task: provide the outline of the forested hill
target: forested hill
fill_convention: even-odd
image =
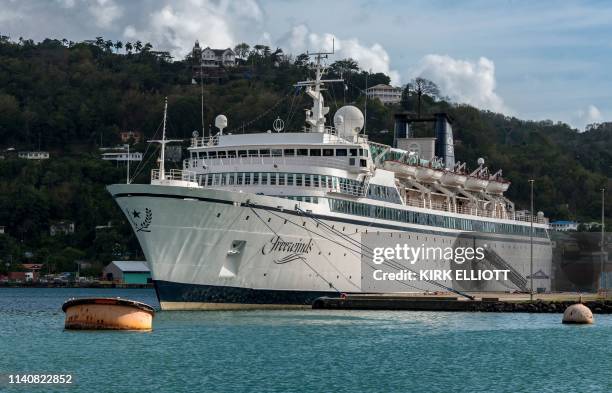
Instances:
[[[8,253],[22,255],[24,250],[35,250],[39,258],[50,258],[60,265],[77,258],[107,261],[113,256],[124,255],[137,249],[133,237],[103,185],[124,180],[124,170],[99,159],[98,147],[117,145],[120,131],[140,131],[149,139],[158,130],[162,115],[164,96],[169,98],[169,136],[187,139],[194,130],[201,130],[201,85],[192,83],[192,58],[173,59],[165,52],[156,51],[148,44],[111,42],[101,38],[81,43],[48,39],[38,43],[28,40],[13,41],[0,36],[0,154],[5,157],[0,162],[0,226],[6,226],[7,236],[0,236],[0,260]],[[501,168],[513,184],[508,193],[520,209],[528,206],[528,178],[535,178],[536,208],[552,218],[591,221],[599,216],[601,187],[612,188],[612,124],[595,125],[582,134],[562,123],[526,121],[447,102],[438,96],[445,94],[434,89],[423,93],[421,101],[422,114],[445,111],[453,116],[457,158],[474,166],[478,157],[484,157],[492,171]],[[277,116],[285,120],[287,129],[300,129],[304,122],[304,111],[311,103],[291,85],[308,76],[307,57],[287,55],[262,45],[241,45],[241,66],[219,72],[220,78],[207,80],[204,85],[205,125],[206,130],[217,114],[224,113],[229,119],[229,130],[235,133],[270,129]],[[349,58],[331,64],[328,77],[344,77],[346,84],[331,84],[326,99],[333,113],[340,105],[352,103],[364,109],[364,86],[390,82],[385,74],[368,74]],[[405,90],[402,105],[382,106],[378,101],[368,101],[367,130],[372,141],[391,143],[394,113],[400,110],[418,111],[418,94],[411,88]],[[59,243],[48,235],[49,224],[62,218],[76,222],[76,233]],[[21,150],[44,150],[52,152],[50,161],[36,162],[16,159],[6,148]],[[106,225],[110,220],[115,223],[111,229],[96,232],[95,226]],[[139,144],[133,148],[144,151],[145,145]],[[140,179],[146,180],[146,169]]]

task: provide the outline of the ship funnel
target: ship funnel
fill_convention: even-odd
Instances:
[[[435,152],[435,156],[442,158],[445,169],[452,170],[454,167],[455,163],[453,134],[451,125],[451,121],[448,115],[444,113],[437,113],[435,116],[435,131],[436,135]]]
[[[394,130],[394,134],[393,147],[398,148],[398,139],[403,139],[411,136],[409,133],[408,115],[402,113],[394,114],[395,121]]]

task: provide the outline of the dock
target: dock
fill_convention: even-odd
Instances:
[[[343,310],[393,310],[416,311],[444,311],[467,312],[512,312],[535,313],[563,313],[568,306],[578,303],[582,303],[591,309],[594,314],[612,314],[612,301],[599,298],[595,295],[561,294],[552,294],[540,295],[531,301],[528,294],[476,294],[473,300],[447,294],[420,295],[410,294],[347,294],[337,297],[319,297],[312,304],[312,309]]]

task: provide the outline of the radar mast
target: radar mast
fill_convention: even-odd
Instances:
[[[316,132],[323,133],[325,130],[326,114],[329,113],[329,107],[324,106],[324,99],[322,93],[324,83],[343,82],[343,79],[321,79],[327,68],[322,64],[321,59],[327,59],[329,54],[334,54],[334,41],[332,41],[332,52],[318,52],[312,53],[306,52],[306,55],[315,57],[316,61],[315,68],[315,80],[308,79],[304,81],[297,82],[294,86],[299,87],[305,87],[305,92],[313,101],[313,105],[311,109],[306,111],[306,121],[310,126],[310,132]]]

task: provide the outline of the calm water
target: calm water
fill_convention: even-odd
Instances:
[[[410,392],[612,392],[612,316],[597,315],[594,326],[563,326],[560,314],[504,314],[480,313],[288,311],[202,312],[160,312],[155,316],[153,332],[86,332],[64,331],[61,304],[71,296],[122,296],[158,305],[153,290],[65,289],[0,289],[0,373],[72,373],[76,379],[73,388],[0,385],[0,391],[34,392],[47,391],[120,392]]]

